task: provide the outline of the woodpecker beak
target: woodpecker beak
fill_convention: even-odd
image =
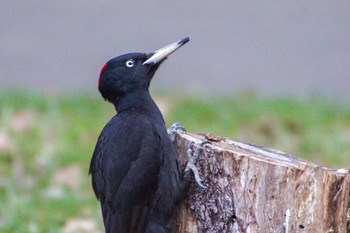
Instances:
[[[189,37],[187,37],[181,40],[164,47],[150,54],[150,57],[142,64],[145,65],[153,65],[161,61],[162,61],[190,40]]]

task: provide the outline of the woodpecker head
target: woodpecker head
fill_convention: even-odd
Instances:
[[[99,90],[104,99],[114,103],[116,103],[120,97],[137,90],[148,90],[152,78],[162,62],[172,53],[189,41],[188,37],[148,54],[142,53],[131,53],[122,55],[114,58],[105,63],[101,69],[98,84]]]

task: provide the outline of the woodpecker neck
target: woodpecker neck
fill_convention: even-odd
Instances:
[[[117,112],[118,113],[129,111],[137,111],[154,114],[158,114],[162,116],[162,115],[159,109],[150,95],[148,90],[136,90],[126,95],[119,98],[115,103],[113,102]]]

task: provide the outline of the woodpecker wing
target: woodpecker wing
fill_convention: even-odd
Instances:
[[[90,166],[90,172],[92,175],[92,182],[95,193],[101,204],[106,230],[106,232],[142,232],[150,210],[150,200],[152,196],[157,188],[158,177],[162,159],[161,139],[156,129],[150,120],[145,116],[141,114],[127,114],[129,115],[117,114],[106,126],[103,130],[97,143]]]

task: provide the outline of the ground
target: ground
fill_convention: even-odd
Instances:
[[[40,95],[33,93],[27,94],[15,92],[0,93],[0,231],[5,233],[10,232],[62,232],[67,233],[76,232],[93,233],[102,232],[102,223],[99,206],[93,194],[87,172],[92,152],[99,134],[103,126],[114,114],[113,106],[103,101],[101,97],[84,94],[61,96]],[[327,101],[321,98],[310,98],[302,101],[283,97],[265,98],[245,94],[219,98],[175,97],[157,95],[156,100],[164,114],[168,127],[173,122],[181,122],[191,133],[203,132],[230,137],[234,139],[262,145],[294,154],[316,163],[335,168],[350,167],[350,106]]]

